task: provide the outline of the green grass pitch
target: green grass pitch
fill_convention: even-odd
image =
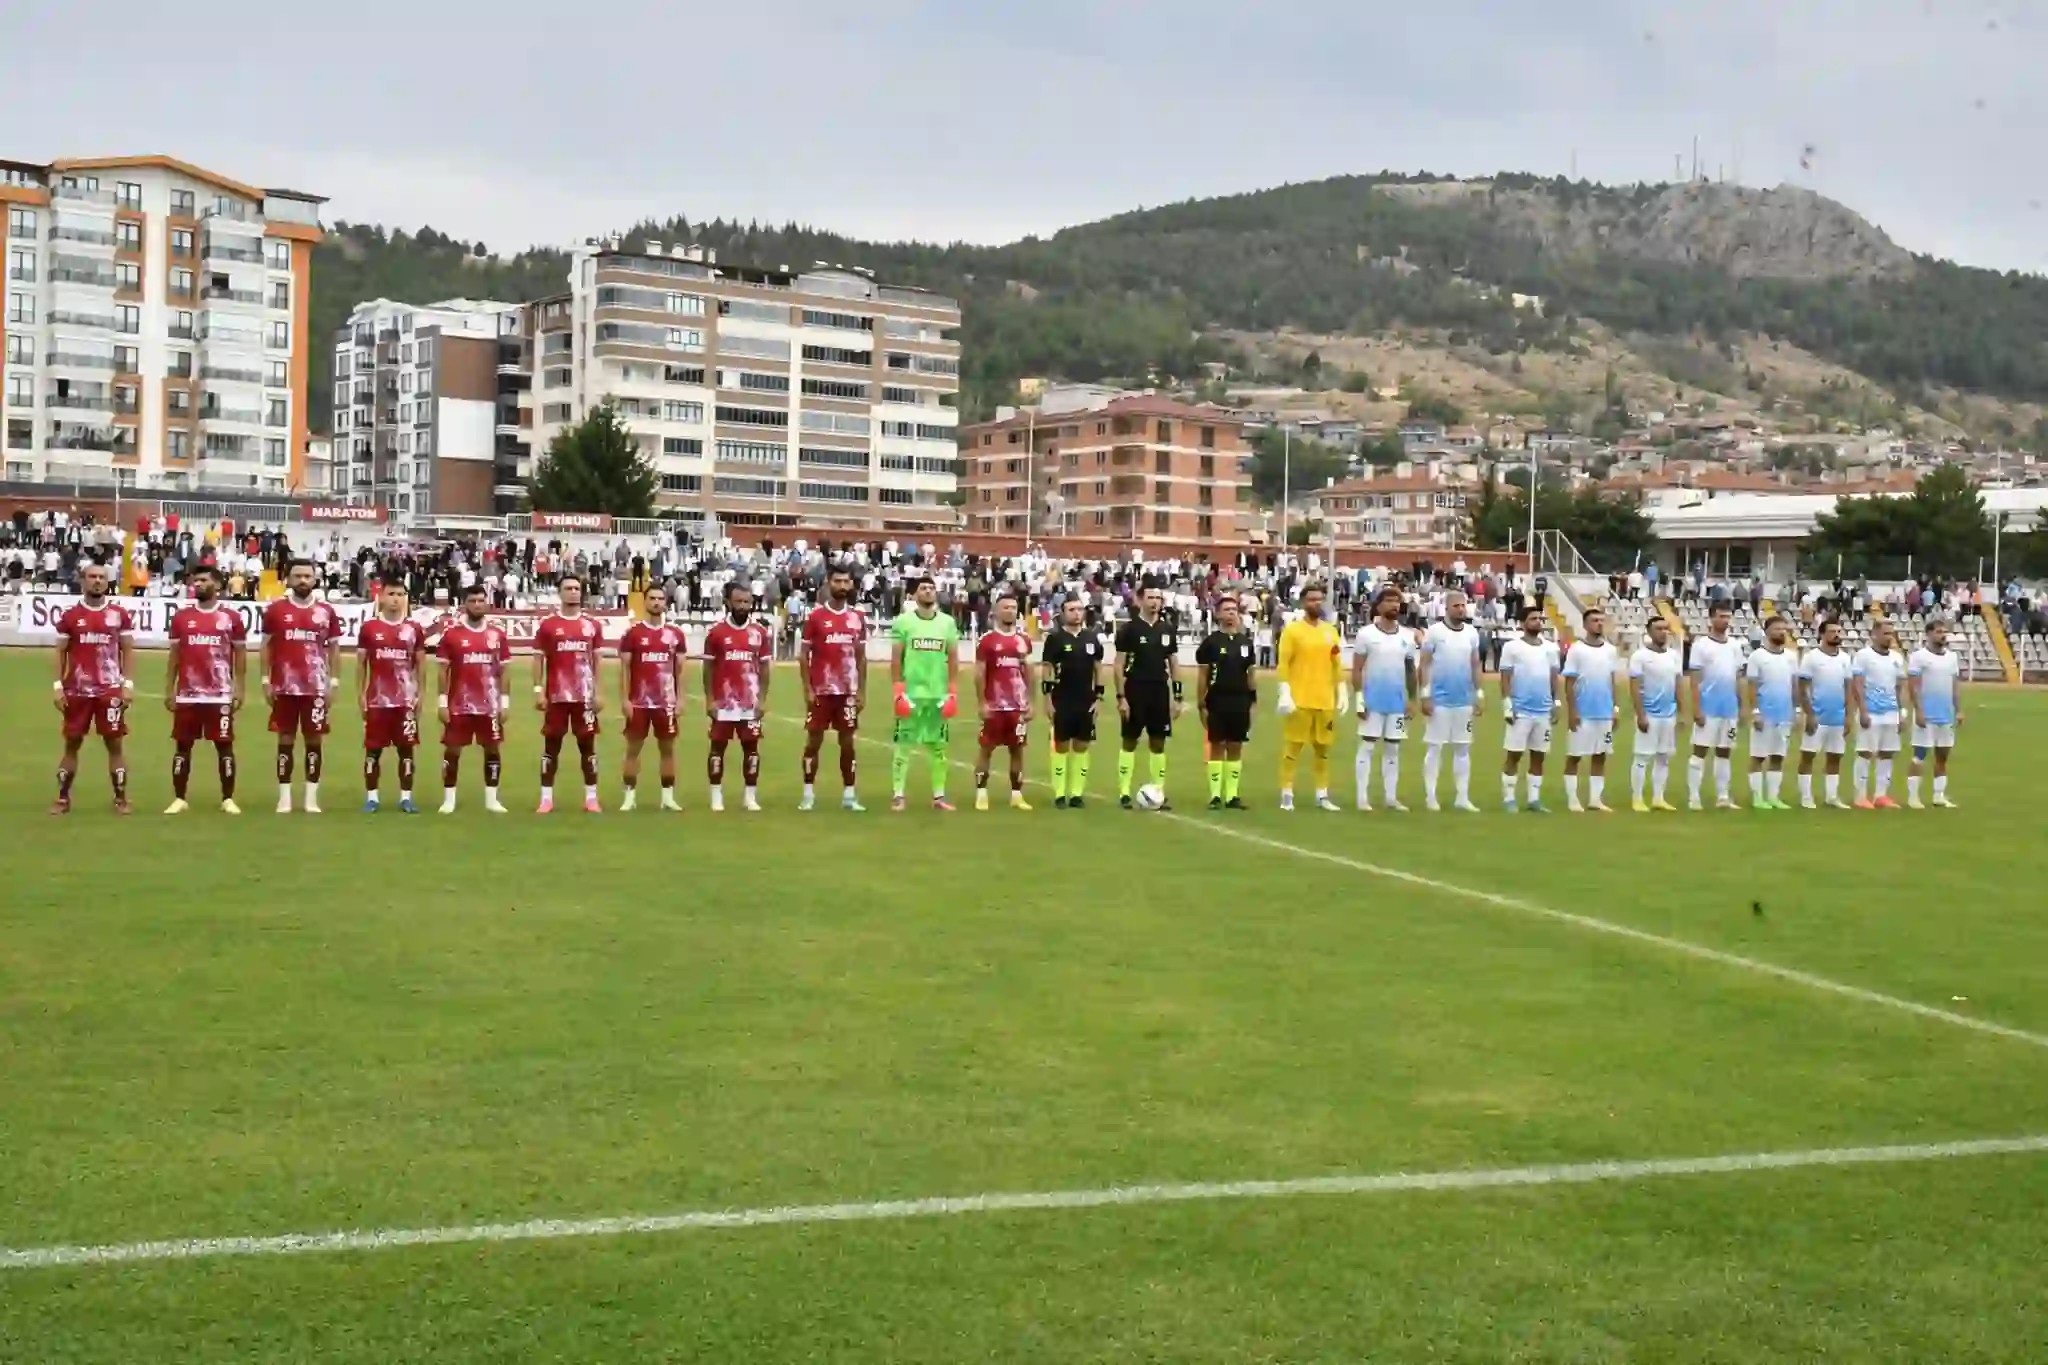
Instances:
[[[1250,814],[1208,815],[1193,720],[1173,747],[1174,817],[1116,811],[1112,754],[1097,755],[1089,809],[886,812],[887,747],[862,746],[865,816],[839,813],[829,746],[820,812],[799,816],[795,678],[780,673],[765,749],[763,815],[705,812],[701,722],[683,741],[683,815],[533,816],[537,720],[515,710],[502,819],[481,811],[474,754],[458,816],[360,816],[356,717],[338,718],[320,818],[278,818],[259,709],[244,713],[242,818],[219,815],[203,748],[190,816],[168,820],[168,716],[142,698],[130,749],[138,815],[117,822],[90,748],[71,818],[47,818],[57,743],[45,654],[5,653],[0,672],[0,1247],[16,1249],[1219,1181],[1490,1169],[2048,1135],[2048,1048],[1517,909],[1552,908],[2036,1034],[2048,1033],[2048,845],[2040,803],[2048,695],[1978,690],[1956,755],[1952,812],[1499,815],[1497,715],[1481,723],[1473,817],[1275,811],[1274,719],[1263,713],[1245,775]],[[1258,1198],[280,1256],[0,1269],[0,1360],[25,1362],[876,1361],[2038,1361],[2043,1358],[2048,1158],[2040,1153],[1531,1187]],[[605,804],[617,803],[620,739],[602,740]],[[1349,806],[1351,739],[1343,726],[1336,783]],[[1419,808],[1419,744],[1409,743],[1407,801]]]

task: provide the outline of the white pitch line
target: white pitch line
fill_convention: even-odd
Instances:
[[[1199,830],[1310,859],[1327,862],[1357,872],[1649,946],[1863,1003],[1887,1008],[1972,1031],[2048,1049],[2048,1036],[1827,978],[1823,976],[1613,922],[1300,845],[1237,829],[1226,823],[1199,820],[1177,812],[1163,812],[1165,818]],[[887,742],[860,735],[860,743],[889,748]],[[1029,778],[1026,784],[1050,790],[1049,783]],[[955,759],[951,765],[972,772],[972,764]],[[780,717],[795,725],[803,723],[795,717]]]
[[[2048,1152],[2048,1134],[2024,1137],[1923,1144],[1816,1149],[1700,1157],[1542,1165],[1493,1169],[1128,1186],[1043,1192],[999,1193],[875,1202],[804,1205],[567,1220],[545,1219],[509,1223],[174,1240],[117,1244],[0,1248],[0,1271],[239,1257],[266,1257],[391,1250],[408,1247],[614,1237],[811,1224],[890,1221],[951,1216],[1313,1196],[1452,1192],[1638,1181],[1656,1178],[1882,1164],[1900,1164]]]

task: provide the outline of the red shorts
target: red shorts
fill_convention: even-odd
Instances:
[[[324,736],[329,732],[330,712],[328,699],[323,696],[284,695],[272,697],[268,729],[283,738],[301,734],[309,738]]]
[[[365,712],[364,727],[364,746],[366,750],[377,750],[389,747],[411,749],[419,744],[420,728],[417,711],[407,708],[386,707],[369,709]]]
[[[579,740],[595,736],[598,732],[598,714],[594,704],[549,702],[545,710],[542,728],[543,737],[553,739],[572,733]]]
[[[858,697],[851,695],[814,695],[811,700],[806,720],[806,729],[815,735],[830,729],[847,734],[858,730]]]
[[[127,702],[119,691],[95,697],[65,697],[63,736],[68,740],[79,740],[95,730],[103,738],[118,738],[126,735]]]
[[[761,720],[735,721],[712,719],[709,730],[709,737],[712,743],[725,743],[737,738],[743,744],[758,744],[762,734]]]
[[[636,708],[629,709],[626,716],[625,737],[634,740],[644,740],[650,733],[658,739],[667,740],[676,738],[679,730],[679,714],[677,710],[666,708]]]
[[[502,715],[496,712],[487,714],[451,714],[444,720],[442,742],[444,748],[457,749],[478,744],[487,749],[495,749],[502,743],[503,733]]]
[[[983,720],[980,736],[980,745],[987,749],[1021,747],[1026,744],[1030,713],[1020,711],[996,711]]]
[[[192,745],[203,740],[218,744],[231,744],[234,739],[235,708],[225,703],[176,703],[173,714],[172,736],[175,744],[182,746]]]

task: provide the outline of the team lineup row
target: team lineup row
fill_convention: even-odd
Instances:
[[[1939,622],[1910,658],[1900,659],[1883,622],[1854,656],[1842,652],[1838,624],[1801,657],[1779,617],[1754,651],[1728,635],[1725,609],[1682,656],[1659,619],[1624,666],[1596,610],[1562,656],[1531,607],[1499,661],[1504,720],[1503,807],[1537,811],[1557,713],[1568,735],[1564,785],[1570,809],[1601,811],[1624,673],[1634,725],[1633,806],[1667,811],[1666,789],[1684,702],[1692,720],[1689,801],[1697,809],[1711,767],[1718,806],[1730,807],[1734,739],[1747,718],[1751,806],[1783,811],[1782,778],[1797,733],[1802,804],[1814,807],[1814,757],[1823,758],[1826,804],[1842,808],[1841,761],[1855,732],[1854,805],[1890,808],[1891,768],[1911,706],[1915,758],[1907,804],[1920,806],[1921,763],[1932,760],[1934,805],[1947,807],[1947,762],[1961,718],[1959,668]],[[1451,750],[1455,809],[1471,811],[1470,743],[1485,706],[1478,639],[1460,595],[1421,638],[1398,624],[1399,597],[1383,593],[1344,667],[1343,640],[1313,585],[1278,642],[1275,709],[1283,723],[1281,807],[1290,810],[1299,758],[1311,755],[1317,807],[1333,811],[1328,765],[1339,715],[1357,712],[1356,807],[1369,811],[1375,765],[1386,806],[1397,811],[1401,748],[1415,714],[1424,721],[1423,791],[1434,810],[1443,751]],[[1051,721],[1054,806],[1084,804],[1098,707],[1113,689],[1119,722],[1118,803],[1166,809],[1166,743],[1186,705],[1177,638],[1151,589],[1109,645],[1084,623],[1080,602],[1070,601],[1034,659],[1011,598],[995,604],[995,627],[976,643],[973,674],[980,726],[976,805],[985,808],[994,752],[1007,750],[1011,804],[1022,808],[1027,727],[1039,716]],[[367,810],[378,808],[384,750],[396,753],[401,809],[411,813],[427,657],[437,659],[444,812],[454,811],[462,750],[482,749],[487,809],[500,812],[500,750],[511,705],[511,643],[476,590],[446,627],[422,627],[395,584],[357,634],[357,702],[363,716]],[[291,811],[297,747],[305,747],[305,809],[316,812],[341,641],[339,615],[314,596],[310,566],[293,565],[286,593],[263,613],[262,686],[277,747],[278,810]],[[216,573],[194,574],[194,600],[172,617],[165,694],[175,748],[171,814],[185,811],[194,747],[214,745],[225,807],[234,810],[234,728],[245,692],[248,650],[242,617],[222,607]],[[124,748],[133,689],[128,619],[99,571],[88,570],[84,600],[60,617],[54,690],[66,737],[55,811],[68,810],[82,744],[95,731],[106,741],[117,810],[128,810]],[[959,631],[927,579],[891,626],[892,806],[903,809],[912,756],[927,754],[934,805],[945,810],[951,724],[960,710]],[[857,810],[855,736],[868,691],[867,622],[838,571],[802,628],[798,659],[805,728],[803,808],[812,808],[824,735],[837,733],[844,808]],[[575,578],[564,580],[562,610],[541,622],[532,640],[533,703],[543,734],[540,812],[549,812],[564,739],[576,740],[587,811],[597,812],[598,661],[606,645]],[[701,651],[712,809],[721,808],[727,747],[740,744],[745,807],[757,810],[761,728],[772,678],[770,628],[754,618],[751,593],[735,582]],[[677,809],[675,743],[683,711],[687,641],[656,596],[616,646],[626,748],[624,809],[633,809],[644,741],[656,740],[663,808]],[[1228,598],[1194,653],[1195,704],[1205,731],[1210,807],[1239,809],[1243,751],[1257,706],[1256,647]],[[1135,787],[1140,743],[1148,749],[1148,781]],[[1587,768],[1590,801],[1579,801],[1580,767]]]

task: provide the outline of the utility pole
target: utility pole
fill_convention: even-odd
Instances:
[[[1283,554],[1288,543],[1288,521],[1291,481],[1291,430],[1283,424],[1283,491],[1280,521],[1280,543]]]

